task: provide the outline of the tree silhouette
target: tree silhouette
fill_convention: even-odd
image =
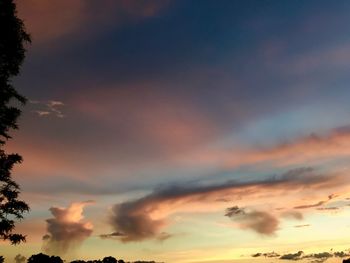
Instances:
[[[30,263],[63,263],[63,261],[60,257],[56,256],[50,256],[42,253],[38,253],[40,254],[33,255],[29,258],[27,262]]]
[[[11,78],[18,75],[20,68],[25,56],[25,51],[24,44],[30,41],[30,37],[26,32],[22,21],[17,16],[15,3],[11,0],[0,0],[0,239],[8,240],[14,245],[26,240],[24,235],[12,233],[15,227],[15,221],[23,218],[23,213],[28,211],[30,207],[23,201],[17,199],[20,192],[19,186],[11,177],[11,171],[14,165],[22,161],[21,155],[15,154],[6,154],[3,148],[7,140],[11,138],[8,132],[12,129],[18,129],[17,120],[22,111],[13,105],[17,102],[24,104],[27,100],[17,92],[12,85]]]
[[[104,263],[117,263],[117,261],[114,257],[108,256],[109,257],[104,257],[102,261]]]

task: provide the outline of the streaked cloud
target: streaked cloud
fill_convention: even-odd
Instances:
[[[334,198],[334,195],[329,195],[327,200],[320,201],[314,204],[310,204],[302,205],[294,207],[294,209],[304,209],[313,208],[321,206],[325,204]]]
[[[343,177],[339,176],[323,175],[317,175],[311,168],[302,168],[300,169],[292,170],[280,176],[260,181],[240,182],[230,181],[221,184],[198,186],[199,185],[174,186],[154,190],[152,193],[136,200],[124,202],[116,205],[111,209],[110,223],[114,231],[123,233],[126,236],[121,236],[120,240],[124,242],[137,241],[148,239],[158,239],[160,234],[171,222],[171,215],[177,212],[204,210],[214,211],[223,210],[226,202],[219,204],[216,200],[219,198],[230,198],[231,202],[234,202],[253,206],[262,199],[261,193],[269,193],[265,198],[278,198],[280,202],[276,201],[276,208],[283,202],[286,206],[286,202],[282,197],[286,197],[288,192],[292,193],[297,192],[301,193],[315,190],[319,191],[344,186],[345,182]],[[278,217],[284,215],[274,214],[270,214],[264,211],[258,211],[254,209],[248,212],[235,206],[227,210],[226,215],[238,221],[240,228],[247,229],[251,229],[262,234],[273,234],[278,228]],[[301,214],[294,214],[294,218],[301,219]],[[190,210],[186,209],[187,205]]]
[[[312,225],[308,224],[303,224],[299,225],[295,225],[294,227],[296,228],[300,228],[309,227]]]

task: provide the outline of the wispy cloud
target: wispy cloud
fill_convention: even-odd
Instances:
[[[309,227],[312,225],[308,224],[303,224],[299,225],[295,225],[294,227],[296,228],[300,228]]]
[[[350,126],[347,125],[331,129],[327,132],[317,132],[287,140],[263,146],[259,145],[253,145],[249,147],[237,145],[233,147],[226,146],[222,148],[206,149],[195,152],[188,156],[184,162],[206,165],[218,165],[224,169],[228,169],[232,170],[242,168],[264,166],[279,168],[285,167],[300,166],[306,163],[313,165],[321,165],[327,162],[332,162],[350,157]]]
[[[54,100],[44,101],[40,101],[30,100],[30,103],[33,105],[37,105],[35,106],[39,109],[33,110],[34,114],[35,112],[38,116],[43,117],[51,115],[54,116],[61,118],[65,117],[61,109],[65,105],[63,102]]]
[[[294,207],[294,209],[304,209],[313,208],[321,206],[325,204],[334,198],[334,195],[329,195],[327,200],[320,201],[316,203],[312,204],[310,204],[302,205]]]

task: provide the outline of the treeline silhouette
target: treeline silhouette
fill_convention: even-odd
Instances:
[[[104,257],[102,260],[77,260],[69,261],[61,259],[59,256],[51,256],[42,253],[36,254],[35,254],[28,258],[26,262],[26,258],[20,254],[15,257],[15,262],[18,263],[26,263],[24,262],[31,263],[78,263],[162,263],[164,262],[148,261],[144,261],[140,260],[131,262],[124,261],[123,259],[117,259],[111,256]],[[5,259],[3,256],[0,256],[0,263],[4,263]],[[350,258],[348,259],[343,259],[342,262],[345,263],[350,263]],[[292,259],[290,259],[286,261],[295,261]],[[310,261],[313,262],[322,262],[320,261]]]
[[[51,256],[41,253],[37,254],[35,254],[29,257],[27,261],[25,257],[21,255],[17,255],[15,259],[16,263],[25,263],[23,262],[32,263],[68,263],[66,262],[75,263],[157,263],[154,261],[140,261],[140,260],[132,262],[126,262],[122,259],[117,259],[111,256],[104,257],[102,260],[79,260],[67,261],[62,259],[58,256]],[[0,256],[0,263],[3,263],[6,259],[2,256]]]

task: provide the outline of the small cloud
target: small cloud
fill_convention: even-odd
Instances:
[[[303,224],[301,225],[296,225],[293,227],[298,228],[309,227],[312,225],[308,224]]]
[[[280,257],[280,254],[279,254],[275,252],[269,252],[265,253],[257,253],[252,255],[252,257],[264,257],[271,258]]]
[[[323,207],[321,208],[317,208],[317,210],[322,210],[320,211],[325,210],[337,210],[340,208],[338,207]]]
[[[60,101],[49,100],[51,101],[48,101],[47,105],[51,107],[60,106],[66,105],[62,102]]]
[[[37,116],[43,117],[41,116],[46,116],[51,114],[51,112],[47,111],[43,111],[37,110],[39,111],[33,111],[39,115]]]
[[[244,209],[242,209],[237,206],[234,206],[226,209],[226,213],[225,216],[230,217],[232,217],[238,215],[244,215],[245,213]]]
[[[52,100],[46,101],[42,101],[30,100],[29,102],[37,107],[38,109],[32,111],[35,113],[40,117],[45,117],[51,115],[56,116],[54,117],[62,118],[65,116],[62,111],[61,109],[65,104],[61,101]]]
[[[126,235],[120,232],[113,232],[109,234],[102,234],[98,236],[102,239],[111,239],[118,238]]]
[[[172,237],[173,235],[169,233],[165,232],[163,232],[159,234],[157,238],[158,241],[164,241]]]
[[[225,216],[229,217],[233,220],[239,223],[240,228],[245,229],[250,229],[260,234],[265,235],[273,235],[277,231],[279,223],[278,219],[272,215],[266,212],[253,210],[251,211],[245,211],[244,209],[234,206],[235,207],[227,208]]]
[[[292,219],[298,220],[302,220],[303,218],[303,214],[297,211],[285,211],[287,212],[283,212],[281,215],[282,217]]]
[[[303,259],[304,253],[303,251],[298,251],[297,253],[293,253],[285,254],[280,257],[281,260],[299,260]]]

